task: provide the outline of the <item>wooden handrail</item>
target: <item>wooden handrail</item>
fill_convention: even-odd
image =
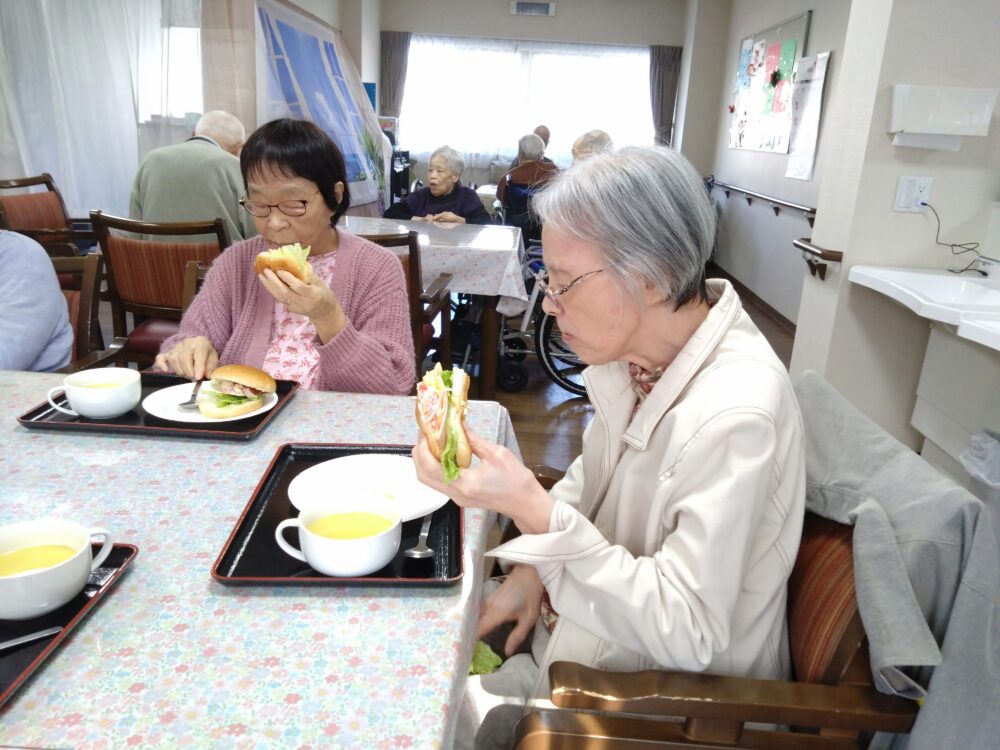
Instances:
[[[814,276],[818,274],[821,280],[825,280],[827,266],[827,262],[841,263],[843,259],[843,252],[823,248],[811,242],[811,238],[800,238],[793,240],[793,246],[801,251],[803,260],[807,263],[810,273]]]
[[[781,208],[802,212],[811,226],[813,226],[817,208],[795,203],[729,184],[714,179],[713,187],[722,190],[728,198],[731,192],[742,193],[747,200],[748,206],[752,204],[753,198],[768,202],[777,217]]]

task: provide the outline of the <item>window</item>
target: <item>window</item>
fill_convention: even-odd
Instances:
[[[400,120],[400,145],[422,160],[439,145],[447,144],[466,155],[467,169],[486,170],[493,161],[507,165],[516,155],[518,139],[539,124],[548,125],[553,135],[545,154],[564,167],[571,161],[571,144],[582,133],[597,128],[607,131],[617,145],[653,143],[653,128],[649,88],[649,54],[647,48],[484,39],[415,36],[411,40]]]

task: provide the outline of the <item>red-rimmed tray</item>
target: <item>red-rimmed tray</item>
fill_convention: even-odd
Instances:
[[[0,642],[9,640],[54,627],[62,627],[61,631],[51,636],[0,652],[0,707],[5,703],[60,645],[74,628],[91,612],[118,580],[138,552],[138,548],[131,544],[115,543],[110,553],[102,565],[91,573],[84,590],[72,600],[60,608],[42,616],[20,621],[0,620]],[[99,545],[93,548],[95,556],[99,551]]]
[[[288,497],[288,486],[295,477],[306,469],[331,459],[362,453],[370,454],[409,455],[413,446],[390,445],[296,443],[280,446],[213,565],[212,575],[218,582],[229,585],[448,586],[458,582],[462,576],[463,510],[450,500],[433,513],[427,544],[437,552],[431,559],[413,559],[405,556],[403,551],[417,543],[422,519],[416,518],[403,523],[400,548],[395,558],[382,569],[364,577],[329,577],[315,571],[305,563],[292,558],[278,547],[274,534],[280,521],[299,515]],[[297,529],[288,529],[285,534],[291,544],[297,545]]]
[[[249,415],[244,419],[214,423],[189,423],[172,421],[159,418],[147,413],[140,402],[156,390],[189,382],[177,376],[144,372],[141,376],[142,397],[139,404],[131,411],[115,419],[95,420],[67,415],[55,409],[46,401],[18,417],[18,422],[26,428],[70,432],[90,432],[196,438],[222,440],[251,440],[257,437],[287,404],[300,385],[294,381],[276,380],[278,401],[273,408],[258,415]],[[61,406],[67,406],[64,395],[60,395],[55,399]]]

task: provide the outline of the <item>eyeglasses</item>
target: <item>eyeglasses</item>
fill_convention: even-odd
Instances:
[[[239,201],[240,205],[248,212],[255,217],[264,218],[270,215],[271,209],[276,208],[283,214],[290,217],[297,217],[305,215],[309,201],[305,200],[292,200],[282,201],[276,204],[268,204],[263,202],[250,200],[244,195]],[[311,195],[315,195],[321,191],[318,190]]]
[[[564,309],[558,298],[587,279],[603,271],[605,269],[599,269],[582,274],[567,284],[555,289],[551,288],[549,284],[549,275],[547,271],[540,271],[535,274],[535,279],[539,288],[553,303],[560,310]]]

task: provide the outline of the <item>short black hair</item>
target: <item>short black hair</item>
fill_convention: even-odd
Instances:
[[[308,179],[317,185],[327,206],[332,212],[330,223],[334,227],[350,206],[349,184],[343,154],[332,139],[313,122],[283,118],[266,123],[253,132],[246,141],[240,154],[240,166],[245,187],[248,191],[248,176],[269,169],[280,174]],[[342,182],[344,187],[342,199],[338,204],[334,188],[337,182]]]

